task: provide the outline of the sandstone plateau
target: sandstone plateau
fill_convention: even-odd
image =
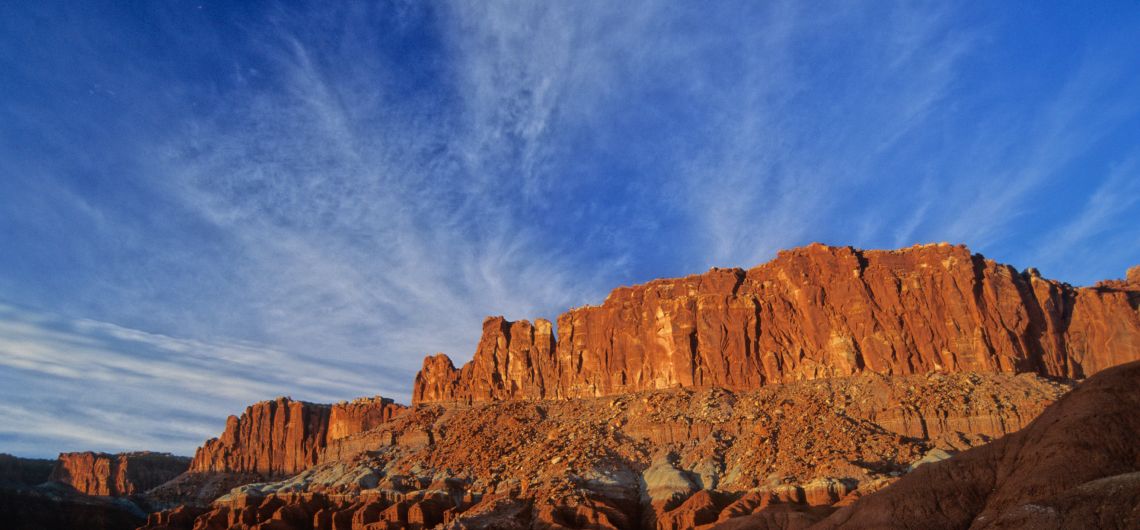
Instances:
[[[815,244],[781,253],[773,261],[751,269],[714,269],[704,274],[615,289],[601,305],[572,309],[557,318],[557,330],[546,320],[509,322],[499,317],[487,319],[473,359],[458,370],[444,354],[427,358],[415,381],[413,403],[474,402],[491,400],[592,397],[675,387],[714,387],[749,389],[765,384],[867,373],[902,375],[933,371],[1024,372],[1078,379],[1137,357],[1140,346],[1140,269],[1132,269],[1125,281],[1102,282],[1095,287],[1077,288],[1041,277],[1032,269],[1022,272],[971,253],[965,246],[925,245],[894,251],[869,251]]]

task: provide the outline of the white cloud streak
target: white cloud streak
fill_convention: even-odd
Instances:
[[[26,455],[51,456],[56,452],[76,450],[163,450],[188,455],[205,439],[220,434],[226,415],[239,413],[249,403],[288,394],[297,399],[325,402],[392,390],[391,383],[374,380],[348,367],[332,366],[289,353],[241,343],[188,340],[138,331],[94,320],[76,320],[0,304],[0,439],[5,451]]]

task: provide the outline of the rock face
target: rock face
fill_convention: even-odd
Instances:
[[[256,403],[248,407],[240,417],[230,416],[221,437],[208,440],[196,453],[190,467],[190,472],[253,472],[268,476],[292,474],[314,465],[325,442],[331,405],[296,401],[282,397],[274,400]]]
[[[100,496],[127,496],[143,492],[170,480],[187,470],[191,459],[165,453],[139,452],[114,454],[86,452],[60,454],[49,480],[67,484],[84,494]]]
[[[230,416],[221,437],[208,440],[196,453],[190,468],[191,473],[252,473],[267,477],[279,477],[294,474],[316,464],[328,442],[373,428],[402,411],[404,407],[382,397],[366,398],[330,405],[304,402],[282,397],[248,406],[240,417]]]
[[[961,450],[1019,429],[1072,386],[1030,374],[944,374],[889,376],[868,375],[765,386],[747,391],[672,389],[576,400],[514,400],[477,403],[469,407],[420,405],[372,429],[330,441],[315,466],[283,481],[245,485],[201,510],[170,511],[152,515],[146,529],[332,529],[429,528],[441,522],[448,528],[566,528],[675,529],[722,524],[744,517],[760,520],[814,522],[828,515],[839,501],[874,490],[930,455]]]
[[[895,251],[868,251],[815,244],[780,253],[775,260],[752,269],[712,269],[709,273],[615,289],[602,305],[576,308],[558,317],[557,339],[549,321],[509,322],[499,317],[487,319],[473,360],[458,369],[442,354],[427,358],[415,381],[413,403],[473,402],[514,399],[593,397],[676,387],[754,388],[765,384],[867,373],[912,374],[932,371],[1024,372],[1078,379],[1140,357],[1140,271],[1132,269],[1125,280],[1107,281],[1090,288],[1077,288],[1040,277],[1033,269],[1023,273],[970,252],[965,246],[926,245]]]
[[[835,513],[820,526],[824,528],[1132,528],[1140,518],[1140,446],[1137,442],[1140,425],[1140,363],[1131,363],[1098,373],[1048,409],[1023,430],[944,461],[924,465],[886,489],[870,495]]]

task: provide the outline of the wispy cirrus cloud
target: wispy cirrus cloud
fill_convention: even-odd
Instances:
[[[460,357],[468,355],[484,315],[505,313],[514,317],[553,316],[553,312],[595,292],[569,285],[580,276],[559,258],[558,247],[525,220],[525,214],[542,207],[532,185],[544,119],[551,109],[518,86],[506,90],[509,97],[484,102],[477,86],[471,101],[451,101],[447,84],[413,88],[389,81],[401,68],[383,61],[357,63],[349,72],[321,65],[339,65],[369,54],[356,43],[341,49],[314,49],[295,33],[311,21],[286,17],[256,43],[261,58],[285,84],[242,91],[208,117],[191,122],[183,135],[175,136],[155,171],[171,178],[165,192],[226,235],[238,260],[235,285],[253,305],[250,316],[271,342],[307,351],[334,351],[339,358],[383,360],[405,369],[418,366],[421,355],[442,349]],[[352,35],[365,32],[370,22],[336,18],[326,22]],[[461,78],[480,66],[450,65]],[[512,65],[490,66],[494,72],[509,71]],[[509,82],[530,84],[529,78]]]
[[[1078,274],[1107,257],[1123,264],[1136,259],[1136,241],[1140,241],[1140,224],[1131,222],[1140,206],[1140,159],[1130,158],[1110,168],[1106,179],[1079,206],[1075,214],[1064,224],[1042,237],[1043,243],[1034,256],[1032,263],[1047,264],[1063,273]],[[1123,270],[1113,277],[1123,277]]]

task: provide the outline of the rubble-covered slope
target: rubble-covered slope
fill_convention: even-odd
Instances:
[[[886,485],[925,457],[930,461],[1021,428],[1070,387],[1032,375],[938,373],[925,376],[861,376],[766,386],[750,391],[672,389],[588,399],[493,402],[466,406],[420,405],[370,430],[329,442],[316,466],[284,481],[243,486],[204,509],[185,509],[153,515],[147,528],[250,528],[272,521],[271,528],[428,528],[445,523],[453,527],[683,528],[730,519],[780,504],[804,511],[828,506]]]

